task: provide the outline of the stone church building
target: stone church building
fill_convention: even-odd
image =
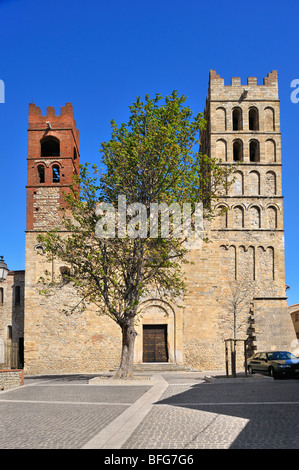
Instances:
[[[273,71],[265,77],[262,85],[258,85],[255,77],[248,78],[246,85],[241,84],[240,78],[232,78],[230,85],[225,85],[223,78],[211,69],[205,109],[207,126],[201,137],[201,152],[220,158],[222,165],[238,164],[235,181],[228,191],[222,193],[217,208],[225,208],[217,218],[204,226],[210,240],[199,249],[191,251],[189,255],[194,264],[186,265],[185,272],[188,289],[183,305],[179,307],[160,298],[145,297],[140,306],[140,319],[136,325],[135,364],[165,363],[203,370],[224,368],[224,340],[233,336],[233,313],[227,302],[233,302],[238,292],[247,292],[246,312],[240,312],[238,338],[248,340],[248,355],[256,350],[275,349],[289,350],[296,335],[288,309],[285,282],[283,208],[281,173],[281,148],[280,117],[277,72]],[[63,205],[63,193],[68,191],[73,175],[79,172],[79,132],[76,126],[71,103],[67,103],[57,116],[53,107],[48,107],[46,115],[42,117],[40,109],[33,104],[29,105],[26,245],[24,350],[25,374],[80,373],[115,369],[119,364],[121,349],[121,331],[115,323],[92,308],[66,316],[61,310],[72,307],[73,294],[69,285],[63,285],[63,275],[66,268],[56,259],[46,263],[42,247],[37,241],[37,235],[56,226],[59,220],[59,207]],[[62,279],[61,289],[46,297],[39,294],[38,281],[46,269]]]

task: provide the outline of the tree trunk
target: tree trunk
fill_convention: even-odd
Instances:
[[[134,349],[135,339],[137,334],[134,327],[134,317],[128,320],[122,327],[122,349],[121,362],[119,368],[116,373],[114,377],[119,378],[128,379],[133,378],[133,369],[134,353]]]

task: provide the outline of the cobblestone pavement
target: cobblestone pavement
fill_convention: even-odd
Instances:
[[[299,449],[298,437],[299,427],[299,380],[250,379],[250,382],[243,381],[230,384],[226,382],[212,383],[203,382],[195,384],[182,384],[168,376],[169,386],[159,400],[125,443],[123,448],[130,449],[262,449]]]
[[[211,383],[204,380],[204,373],[170,372],[157,375],[159,380],[148,384],[121,385],[99,384],[92,381],[93,375],[49,376],[25,378],[25,386],[2,392],[0,396],[0,449],[71,449],[94,448],[143,449],[265,449],[299,449],[299,380],[274,380],[270,378],[253,378],[231,382],[218,380]]]
[[[89,376],[67,376],[60,378],[48,377],[24,380],[26,385],[0,394],[0,449],[79,449],[96,434],[119,416],[151,387],[142,386],[126,387],[112,386],[96,386],[88,385]]]

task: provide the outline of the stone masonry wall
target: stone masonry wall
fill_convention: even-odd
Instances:
[[[273,71],[265,77],[263,85],[258,85],[255,77],[249,77],[246,85],[242,85],[239,78],[231,78],[231,85],[225,85],[223,80],[215,71],[211,71],[205,114],[208,122],[206,131],[201,134],[201,151],[221,160],[223,165],[237,164],[236,180],[227,193],[222,192],[216,209],[226,209],[223,214],[204,226],[209,241],[199,249],[190,251],[189,258],[192,263],[185,266],[187,294],[180,306],[167,304],[164,300],[147,296],[145,309],[138,322],[135,359],[142,363],[142,326],[162,322],[167,325],[169,361],[202,370],[225,368],[224,340],[233,337],[232,307],[227,305],[236,295],[245,292],[245,307],[238,311],[238,338],[249,339],[249,353],[262,349],[288,348],[296,335],[287,309],[285,285],[283,207],[281,179],[281,158],[280,125],[277,73]],[[31,226],[26,235],[26,305],[25,338],[25,373],[91,372],[113,369],[119,364],[121,345],[120,331],[116,324],[91,306],[84,312],[67,315],[62,310],[69,310],[76,302],[76,297],[67,284],[47,299],[39,294],[38,281],[46,269],[57,274],[61,265],[56,261],[47,265],[36,240],[38,231],[47,229],[47,213],[50,227],[62,190],[52,185],[50,190],[32,185],[29,189]],[[258,126],[252,130],[252,116],[258,116]],[[36,205],[43,218],[33,216]],[[236,115],[242,126],[235,130]],[[70,156],[70,147],[65,146],[65,153]]]
[[[83,312],[77,311],[70,313],[80,300],[69,286],[61,284],[61,288],[47,296],[40,294],[44,284],[39,284],[40,277],[45,275],[45,269],[59,277],[61,266],[59,262],[48,263],[43,255],[39,245],[36,240],[37,234],[32,232],[27,234],[26,241],[26,307],[25,330],[25,368],[26,374],[41,373],[81,373],[94,372],[116,368],[119,363],[121,343],[120,330],[114,322],[93,308]]]
[[[5,346],[11,342],[19,344],[19,340],[24,337],[24,271],[9,271],[6,281],[5,281],[0,284],[2,291],[0,298],[0,367],[7,367],[5,355]]]

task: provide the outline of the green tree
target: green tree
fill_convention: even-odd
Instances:
[[[49,258],[55,256],[71,267],[68,279],[80,295],[83,303],[87,301],[96,304],[100,314],[106,314],[118,324],[122,332],[122,347],[121,362],[115,377],[126,378],[132,377],[133,367],[136,317],[141,296],[149,289],[157,289],[162,296],[173,300],[180,297],[185,289],[183,266],[187,261],[188,250],[185,233],[177,234],[174,215],[169,235],[163,236],[160,217],[156,226],[159,236],[151,237],[150,230],[152,204],[165,204],[168,208],[172,203],[181,208],[188,202],[191,208],[192,228],[195,224],[196,204],[204,202],[204,217],[214,217],[213,203],[217,197],[219,187],[225,187],[231,168],[221,165],[213,158],[202,155],[199,151],[199,132],[206,124],[202,114],[195,115],[185,103],[186,98],[174,92],[163,101],[159,94],[153,100],[146,96],[143,103],[139,97],[130,108],[129,121],[118,126],[113,120],[111,139],[101,144],[101,166],[86,164],[81,166],[80,175],[73,184],[71,193],[66,196],[68,215],[64,214],[63,221],[65,233],[55,230],[39,237]],[[120,196],[126,199],[127,206],[134,209],[125,218],[127,231],[121,230],[120,215],[117,209]],[[99,203],[105,203],[116,210],[108,218],[106,210],[99,210]],[[142,220],[139,208],[130,204],[140,203],[145,209]],[[102,226],[102,235],[98,236],[97,227]],[[109,235],[111,226],[113,235]]]

